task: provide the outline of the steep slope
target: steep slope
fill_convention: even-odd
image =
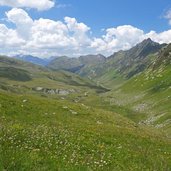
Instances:
[[[155,59],[148,68],[140,74],[135,76],[129,80],[119,88],[114,91],[109,93],[111,98],[108,99],[113,99],[113,104],[126,107],[126,108],[138,113],[140,113],[134,116],[129,115],[128,117],[131,117],[138,122],[139,122],[156,126],[158,128],[162,128],[166,130],[169,135],[171,135],[171,111],[170,107],[171,101],[171,81],[170,77],[171,73],[171,43],[164,48],[156,55]]]
[[[162,65],[165,66],[169,66],[167,65],[171,64],[171,44],[170,44],[166,46],[165,46],[160,52],[158,56],[153,65],[153,69],[157,69],[158,68]]]
[[[129,50],[125,51],[121,51],[117,53],[115,53],[111,56],[108,59],[108,64],[118,71],[119,73],[124,75],[126,78],[130,78],[136,74],[144,70],[148,65],[151,60],[151,56],[148,55],[153,54],[159,51],[159,50],[164,46],[154,42],[150,39],[147,39],[142,42],[138,44],[134,47]]]
[[[107,84],[112,87],[114,83],[115,84],[119,84],[128,79],[129,79],[135,75],[145,70],[153,60],[155,57],[155,53],[158,53],[160,49],[162,49],[165,45],[166,44],[161,45],[152,41],[151,39],[147,39],[142,42],[138,44],[134,47],[129,50],[125,51],[120,51],[115,53],[107,59],[107,60],[103,67],[103,72],[99,75],[97,80],[103,83]],[[98,74],[98,69],[97,72]]]

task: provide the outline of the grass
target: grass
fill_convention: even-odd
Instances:
[[[0,92],[0,112],[1,132],[0,141],[1,153],[0,168],[11,171],[22,170],[28,171],[47,170],[74,170],[119,170],[170,170],[171,166],[170,160],[171,152],[171,145],[167,138],[155,131],[139,126],[133,122],[115,113],[85,105],[72,103],[66,100],[60,100],[49,98],[43,98],[38,96],[28,95],[19,95]],[[73,111],[78,112],[73,115]]]
[[[108,93],[105,98],[109,100],[114,99],[112,104],[116,106],[119,106],[122,110],[123,108],[127,109],[127,114],[125,115],[122,111],[121,114],[122,114],[135,121],[135,122],[139,122],[144,121],[148,124],[154,125],[155,127],[162,128],[167,132],[169,137],[171,134],[171,129],[170,125],[171,117],[170,113],[171,111],[170,106],[171,98],[171,91],[170,87],[171,85],[170,76],[171,72],[170,65],[168,66],[163,66],[161,65],[158,69],[154,70],[149,69],[142,73],[122,83],[120,87]],[[129,115],[129,110],[133,112]],[[155,120],[152,122],[150,121]]]

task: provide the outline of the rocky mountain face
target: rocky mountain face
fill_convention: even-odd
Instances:
[[[171,64],[171,44],[166,45],[162,50],[160,50],[158,55],[156,59],[152,65],[153,65],[153,69],[157,69],[158,68],[162,65],[167,66]]]
[[[129,50],[124,51],[120,51],[115,53],[109,57],[108,57],[104,68],[107,68],[108,71],[104,71],[105,73],[114,70],[118,73],[127,78],[130,78],[135,75],[143,71],[152,61],[155,53],[158,53],[161,48],[165,46],[166,45],[161,45],[152,41],[151,39],[147,39],[145,40]]]

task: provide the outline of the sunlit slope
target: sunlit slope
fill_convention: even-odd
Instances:
[[[149,68],[142,73],[136,76],[129,80],[119,88],[111,93],[112,92],[108,93],[114,98],[113,103],[133,110],[133,111],[141,113],[140,116],[144,116],[143,122],[141,118],[136,120],[144,123],[154,125],[158,128],[163,128],[169,132],[170,135],[171,131],[171,110],[170,106],[171,102],[171,66],[170,64],[171,58],[170,54],[171,50],[171,45],[169,45],[164,49],[156,56],[156,60],[149,66]]]
[[[30,95],[19,95],[2,92],[0,94],[0,123],[1,127],[0,136],[0,168],[3,170],[23,170],[27,171],[48,170],[113,170],[121,171],[130,170],[155,170],[159,171],[164,170],[170,170],[171,166],[171,144],[164,135],[158,133],[151,128],[144,128],[125,118],[117,114],[100,109],[78,103],[72,103],[66,100],[60,100]]]

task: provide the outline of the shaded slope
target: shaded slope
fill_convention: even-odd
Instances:
[[[61,69],[69,71],[82,75],[87,75],[87,72],[92,69],[94,68],[92,67],[99,65],[99,64],[103,64],[106,60],[106,59],[103,55],[99,54],[97,55],[91,55],[81,56],[78,58],[70,58],[65,56],[63,57],[59,57],[53,60],[48,66],[50,68],[58,70]]]
[[[31,77],[27,71],[25,70],[12,67],[0,67],[0,77],[8,78],[9,79],[19,81],[30,81],[31,79]]]
[[[0,56],[0,70],[1,84],[3,83],[10,85],[18,85],[23,86],[28,88],[28,89],[36,87],[41,87],[48,86],[45,88],[61,88],[63,87],[67,89],[77,86],[81,89],[85,87],[92,89],[92,88],[96,91],[100,92],[104,92],[108,90],[104,88],[96,85],[96,84],[91,81],[87,79],[84,79],[75,74],[64,71],[53,71],[49,69],[30,63],[10,58]],[[27,81],[26,83],[22,83],[17,81]]]
[[[53,61],[53,57],[46,59],[44,57],[44,59],[37,57],[29,55],[17,55],[13,57],[13,58],[21,60],[27,62],[33,63],[33,64],[45,66],[49,64],[52,59]]]

